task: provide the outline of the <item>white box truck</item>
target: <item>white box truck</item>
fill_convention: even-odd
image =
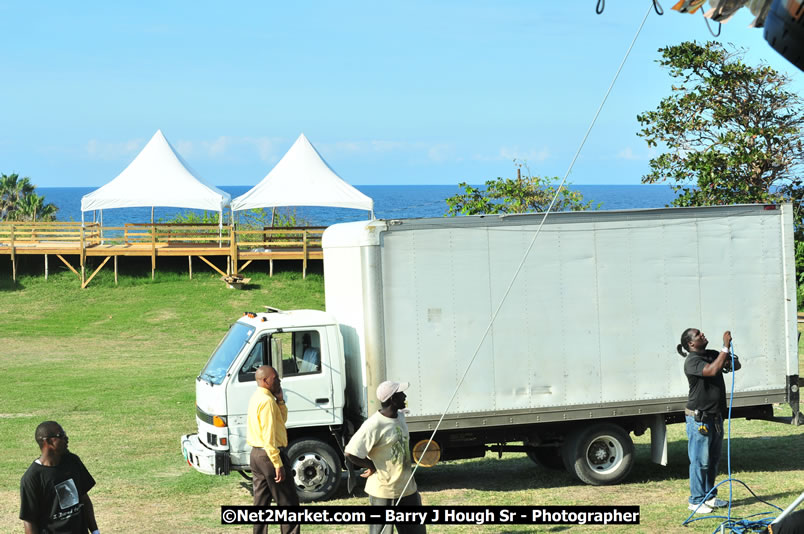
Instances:
[[[385,379],[410,382],[408,423],[412,445],[429,438],[442,415],[446,414],[424,462],[483,456],[488,451],[521,451],[545,466],[564,468],[588,484],[611,484],[622,480],[633,466],[633,445],[629,434],[650,431],[653,461],[667,463],[665,424],[682,421],[688,387],[676,346],[683,329],[700,326],[714,338],[731,329],[743,368],[737,375],[733,404],[735,417],[773,418],[773,403],[789,403],[794,424],[800,424],[792,206],[747,205],[726,207],[550,213],[533,241],[543,218],[542,214],[371,221],[333,225],[323,235],[326,311],[269,311],[246,314],[232,325],[196,381],[198,433],[181,437],[184,456],[195,469],[210,474],[249,471],[249,448],[246,443],[247,402],[255,388],[254,369],[268,363],[280,373],[287,403],[290,467],[302,501],[326,499],[337,490],[344,465],[342,450],[351,433],[379,406],[373,391]],[[484,340],[480,341],[498,307],[499,312]]]

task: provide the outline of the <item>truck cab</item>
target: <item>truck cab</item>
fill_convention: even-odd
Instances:
[[[244,474],[250,471],[249,462],[251,448],[247,442],[247,415],[249,400],[256,388],[255,372],[261,365],[269,365],[275,368],[281,379],[288,412],[288,455],[291,461],[290,470],[302,500],[315,500],[328,497],[338,488],[342,464],[339,439],[345,399],[345,381],[342,339],[335,319],[325,312],[310,310],[281,311],[270,307],[266,313],[246,313],[232,325],[209,359],[196,381],[196,420],[198,432],[181,437],[183,454],[190,465],[201,473],[224,475],[234,470]]]

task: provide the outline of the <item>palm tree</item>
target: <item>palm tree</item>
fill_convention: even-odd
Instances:
[[[21,199],[28,195],[33,194],[35,189],[29,178],[27,177],[20,178],[16,172],[9,175],[0,174],[0,220],[13,220],[15,217],[15,213],[19,208]]]
[[[32,192],[22,197],[19,202],[16,212],[18,220],[36,222],[37,220],[42,221],[50,221],[55,219],[55,214],[59,209],[52,203],[45,204],[45,197]]]

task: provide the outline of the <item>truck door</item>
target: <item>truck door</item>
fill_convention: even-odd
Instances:
[[[270,339],[270,334],[263,334],[255,339],[248,351],[248,355],[242,364],[231,369],[226,390],[230,447],[230,451],[233,456],[249,450],[246,443],[247,429],[247,416],[249,400],[256,387],[255,375],[256,369],[262,365],[271,365],[269,345]],[[248,465],[248,457],[244,456],[245,465]]]
[[[334,424],[336,420],[332,382],[332,372],[325,328],[308,328],[300,330],[278,332],[272,333],[272,361],[281,362],[281,369],[282,385],[288,410],[287,427],[301,427]]]

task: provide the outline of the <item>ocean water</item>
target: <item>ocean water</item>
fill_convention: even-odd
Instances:
[[[355,187],[374,200],[375,216],[380,219],[432,217],[442,217],[447,210],[445,199],[461,191],[458,185],[364,185]],[[571,189],[576,190],[583,194],[585,200],[590,200],[604,210],[665,207],[675,197],[669,186],[661,185],[572,185]],[[45,196],[46,202],[55,204],[58,208],[57,219],[61,221],[81,221],[80,198],[96,189],[87,187],[50,187],[37,189],[37,193]],[[312,226],[327,226],[335,223],[367,219],[368,215],[365,211],[338,208],[301,207],[294,208],[297,219],[303,221]],[[104,226],[110,227],[121,226],[125,223],[150,223],[151,208],[121,208],[104,210],[103,215]],[[169,220],[180,214],[202,211],[180,208],[155,207],[154,218],[157,222]],[[248,191],[251,186],[219,186],[234,198]],[[93,212],[86,212],[84,220],[93,221]]]

